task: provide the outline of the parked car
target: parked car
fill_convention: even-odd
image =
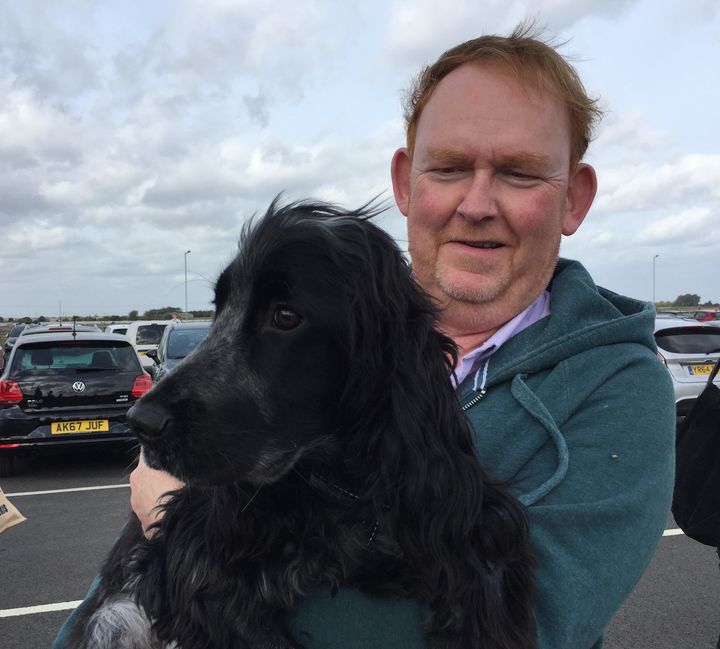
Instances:
[[[157,349],[146,352],[147,356],[153,360],[156,364],[154,375],[156,380],[160,380],[170,372],[204,340],[210,330],[212,323],[208,321],[198,322],[172,323],[165,330]]]
[[[9,332],[4,343],[5,357],[9,356],[9,354],[17,339],[17,338],[27,325],[25,324],[16,324]]]
[[[658,311],[656,314],[656,319],[664,319],[668,318],[675,319],[679,318],[688,317],[680,312]]]
[[[100,330],[98,326],[94,324],[67,323],[49,322],[50,323],[29,324],[20,332],[19,337],[26,335],[45,334],[51,334],[71,332],[99,332]]]
[[[17,454],[35,451],[43,447],[125,442],[135,439],[126,425],[126,413],[133,403],[152,387],[151,377],[143,371],[138,355],[126,338],[116,334],[74,332],[27,334],[19,337],[0,376],[0,477],[11,475],[14,470],[14,460]]]
[[[106,326],[104,331],[107,333],[116,333],[122,335],[126,335],[127,330],[128,326],[128,323],[114,323]]]
[[[155,370],[155,362],[150,358],[146,356],[147,352],[152,350],[156,350],[165,329],[171,321],[169,320],[151,320],[147,321],[134,321],[127,325],[127,330],[125,334],[139,355],[144,369],[152,376]]]
[[[656,318],[655,338],[658,349],[658,356],[666,366],[672,379],[675,393],[676,409],[679,422],[687,415],[695,400],[705,387],[710,373],[715,363],[720,357],[720,328],[684,318]],[[720,375],[715,381],[720,387]]]
[[[716,321],[720,320],[720,311],[714,310],[699,310],[687,314],[694,319],[701,322],[708,321]]]

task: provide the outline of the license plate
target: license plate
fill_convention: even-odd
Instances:
[[[81,421],[71,421],[53,422],[51,425],[51,434],[57,434],[85,433],[100,432],[107,432],[109,429],[109,420],[83,420]]]
[[[688,368],[689,374],[695,376],[708,376],[712,371],[714,367],[714,364],[698,364],[696,365],[689,365]]]

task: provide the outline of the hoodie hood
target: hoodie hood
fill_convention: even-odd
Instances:
[[[648,303],[626,297],[596,286],[589,274],[579,262],[560,258],[548,289],[551,296],[551,314],[509,339],[491,358],[485,389],[490,389],[493,385],[507,380],[518,374],[532,374],[554,366],[566,359],[596,347],[621,343],[637,343],[656,353],[655,341],[653,336],[655,313],[654,308]],[[473,392],[473,380],[468,380],[461,393],[461,398]]]
[[[497,479],[512,482],[537,450],[547,443],[544,469],[531,480],[516,484],[515,494],[524,505],[531,505],[545,497],[562,483],[568,471],[570,456],[565,430],[568,421],[603,386],[612,381],[628,364],[657,365],[651,372],[666,373],[657,361],[654,337],[654,310],[650,304],[619,295],[596,286],[580,262],[560,259],[550,285],[550,314],[511,338],[475,373],[464,381],[458,392],[458,398],[474,429],[476,445],[493,468]],[[501,434],[496,433],[498,417],[504,420]]]

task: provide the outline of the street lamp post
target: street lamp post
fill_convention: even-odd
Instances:
[[[653,258],[653,274],[652,297],[652,302],[654,307],[655,305],[655,298],[656,290],[655,292],[656,284],[656,259],[660,256],[659,254],[655,254]]]
[[[187,318],[188,308],[187,285],[187,255],[191,253],[191,250],[187,250],[184,254],[185,279],[185,318]]]

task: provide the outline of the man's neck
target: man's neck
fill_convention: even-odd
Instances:
[[[454,301],[440,309],[440,329],[456,343],[460,359],[467,353],[483,344],[506,322],[514,316],[504,317],[489,312],[493,309],[487,309],[482,305]]]
[[[459,359],[482,345],[513,319],[518,318],[523,314],[518,325],[520,330],[549,313],[549,294],[545,292],[529,305],[509,315],[500,313],[483,305],[460,303],[456,302],[441,310],[440,329],[453,340],[458,348]]]

